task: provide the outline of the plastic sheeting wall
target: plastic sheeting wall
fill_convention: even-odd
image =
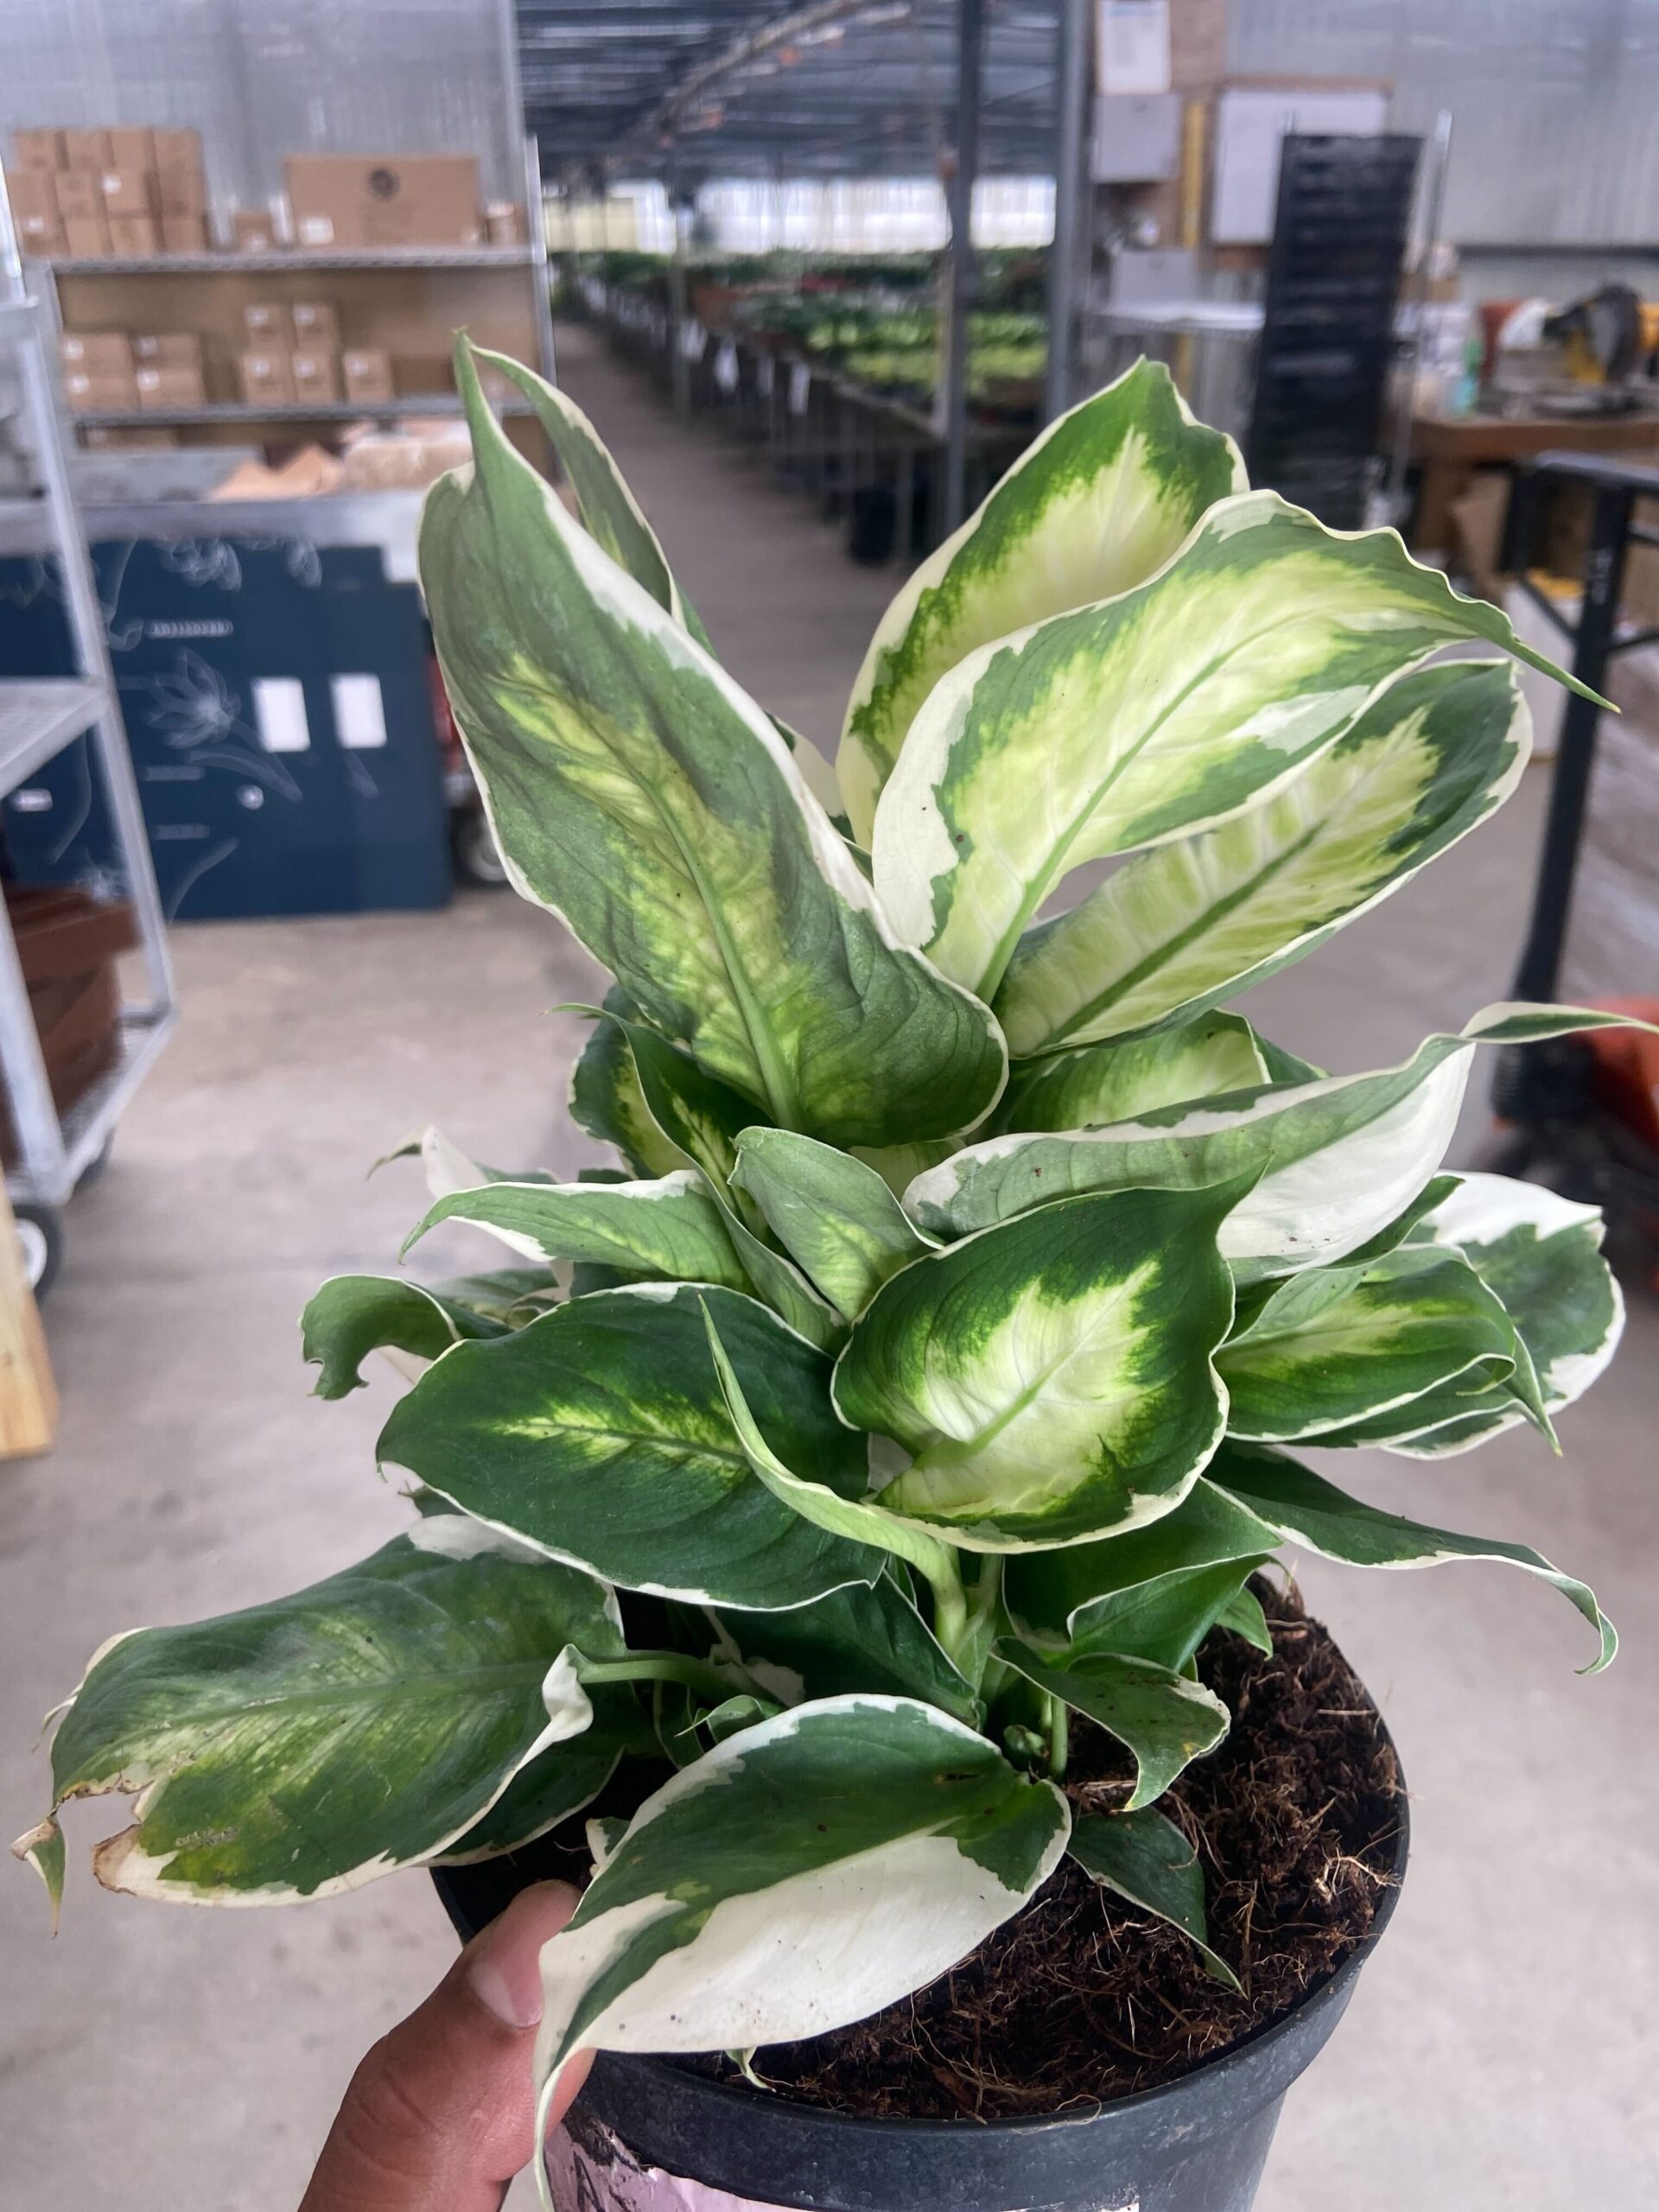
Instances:
[[[1659,183],[1659,0],[1230,0],[1228,54],[1230,73],[1377,77],[1395,83],[1392,128],[1427,132],[1440,108],[1452,111],[1454,132],[1444,234],[1463,243],[1655,245]]]
[[[162,124],[201,131],[211,191],[217,204],[260,205],[281,188],[283,156],[296,151],[476,152],[487,195],[523,199],[524,174],[511,0],[0,0],[0,131],[27,125]]]

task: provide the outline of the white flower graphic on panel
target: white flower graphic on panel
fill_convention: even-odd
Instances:
[[[119,678],[121,690],[145,695],[143,718],[149,728],[161,733],[166,747],[196,766],[222,767],[260,783],[273,792],[297,804],[303,793],[288,768],[262,744],[258,732],[244,720],[242,695],[199,654],[185,647],[176,654],[170,673]]]

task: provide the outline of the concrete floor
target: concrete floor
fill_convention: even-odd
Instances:
[[[392,1395],[390,1377],[337,1407],[310,1401],[295,1326],[303,1299],[331,1271],[386,1266],[421,1202],[412,1169],[363,1170],[413,1124],[432,1118],[486,1158],[572,1170],[584,1154],[561,1109],[574,1027],[545,1008],[591,990],[589,966],[550,921],[509,897],[471,894],[442,915],[191,928],[176,938],[185,1015],[176,1042],[122,1128],[108,1175],[75,1204],[48,1327],[65,1410],[54,1455],[0,1471],[0,1605],[10,1656],[0,1687],[0,1811],[15,1834],[41,1811],[48,1770],[29,1739],[102,1637],[136,1622],[186,1619],[288,1590],[361,1555],[405,1519],[372,1471],[371,1440]],[[1512,1573],[1471,1568],[1373,1576],[1312,1565],[1305,1583],[1385,1707],[1414,1786],[1414,1862],[1397,1916],[1332,2046],[1287,2106],[1260,2212],[1633,2211],[1659,2201],[1659,1792],[1650,1751],[1658,1688],[1652,1595],[1659,1513],[1651,1478],[1659,1322],[1639,1294],[1621,1361],[1565,1427],[1559,1463],[1523,1433],[1435,1470],[1377,1457],[1357,1484],[1379,1502],[1532,1542],[1593,1583],[1628,1638],[1611,1675],[1582,1681],[1587,1631],[1554,1592]],[[439,1975],[452,1944],[429,1889],[414,1875],[303,1910],[211,1913],[139,1905],[95,1891],[85,1853],[118,1822],[99,1806],[71,1814],[72,1887],[55,1946],[30,1874],[0,1881],[0,2204],[6,2211],[276,2212],[293,2203],[356,2056]],[[772,492],[715,442],[672,429],[646,394],[570,340],[568,380],[612,442],[730,665],[767,704],[826,743],[867,637],[896,578],[855,570],[798,499]],[[1380,1064],[1503,992],[1529,885],[1545,772],[1535,771],[1508,812],[1407,894],[1258,993],[1251,1012],[1280,1039],[1337,1067]]]

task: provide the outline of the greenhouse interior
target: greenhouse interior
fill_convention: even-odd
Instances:
[[[0,1534],[9,1872],[0,1904],[0,2212],[1639,2212],[1659,2202],[1659,1789],[1651,1764],[1659,1486],[1659,14],[1627,0],[10,0],[0,122]]]

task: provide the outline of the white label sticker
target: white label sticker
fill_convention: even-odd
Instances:
[[[380,680],[374,674],[335,674],[329,679],[338,739],[343,747],[357,750],[382,748],[388,743]]]
[[[302,243],[315,245],[325,245],[333,243],[334,232],[332,219],[327,216],[312,215],[301,219],[298,227]]]
[[[254,706],[260,741],[264,749],[271,753],[300,753],[309,750],[310,738],[302,682],[295,677],[255,677],[252,685]]]

